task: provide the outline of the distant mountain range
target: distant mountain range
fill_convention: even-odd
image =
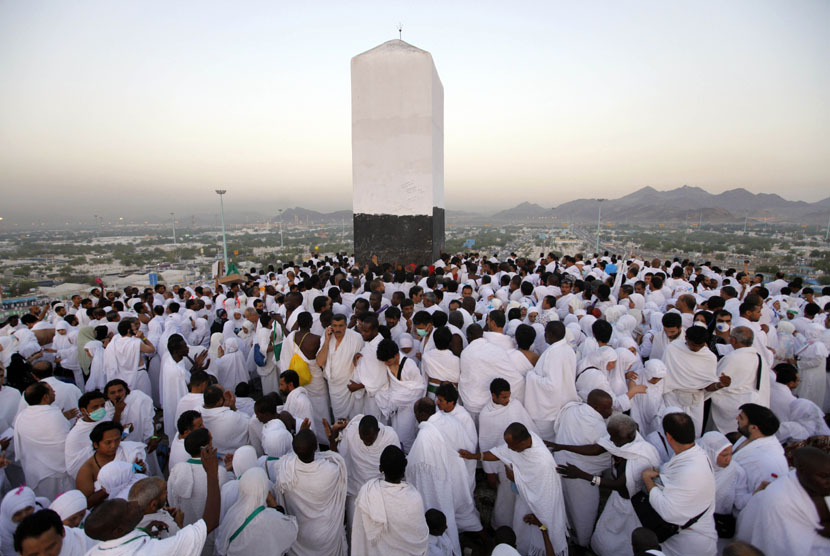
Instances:
[[[754,194],[743,188],[732,189],[719,194],[712,194],[701,188],[684,185],[675,189],[660,191],[648,186],[616,199],[603,199],[602,204],[602,217],[604,221],[676,221],[680,220],[712,222],[724,222],[741,220],[746,216],[755,221],[797,222],[814,224],[826,222],[830,211],[830,197],[814,203],[787,200],[776,194],[758,193]],[[523,202],[514,207],[491,214],[451,210],[446,211],[447,220],[467,224],[496,221],[503,222],[523,222],[553,219],[560,221],[596,221],[599,203],[596,197],[571,201],[552,208],[547,208],[536,203]],[[348,210],[325,213],[298,207],[285,210],[281,217],[286,224],[328,224],[351,220],[353,214]]]
[[[797,222],[815,222],[826,221],[830,207],[830,197],[815,203],[787,200],[776,194],[754,194],[740,187],[717,194],[712,194],[699,187],[684,186],[666,191],[659,191],[651,187],[644,187],[626,196],[602,201],[602,220],[641,220],[646,221],[696,219],[723,221],[741,219],[747,216],[752,219]],[[551,212],[553,217],[577,220],[588,220],[597,218],[599,202],[595,199],[580,199],[554,207]]]

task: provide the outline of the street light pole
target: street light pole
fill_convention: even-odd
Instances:
[[[604,199],[598,199],[598,221],[597,225],[596,238],[595,251],[598,256],[599,253],[599,241],[601,229],[601,204]]]
[[[828,223],[825,236],[825,242],[827,242],[830,237],[830,218],[828,218]]]
[[[220,196],[220,208],[222,231],[223,251],[224,267],[226,273],[228,269],[228,260],[226,238],[225,226],[224,217],[223,196],[227,191],[223,189],[218,189],[214,191]]]
[[[176,236],[175,221],[174,212],[170,212],[172,222],[173,238],[174,245],[176,245],[177,241]]]

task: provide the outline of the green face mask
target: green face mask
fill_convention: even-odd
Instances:
[[[427,334],[427,330],[425,329],[420,329],[416,328],[416,332],[419,337],[425,337]]]
[[[106,409],[102,407],[88,414],[90,419],[94,421],[100,421],[106,417]]]

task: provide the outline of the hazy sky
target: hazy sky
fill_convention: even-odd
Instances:
[[[662,190],[689,183],[716,192],[739,186],[757,192],[777,192],[790,199],[819,200],[830,193],[830,2],[801,0],[522,2],[399,1],[355,2],[222,1],[0,0],[0,215],[13,220],[24,214],[64,211],[78,219],[95,212],[141,212],[170,203],[184,213],[216,210],[215,187],[227,187],[226,208],[268,211],[295,205],[327,210],[351,207],[350,57],[397,36],[396,25],[403,22],[403,39],[432,53],[445,90],[445,193],[447,208],[489,209],[530,200],[550,207],[580,197],[616,197],[648,184]]]

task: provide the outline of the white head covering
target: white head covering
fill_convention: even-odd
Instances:
[[[17,352],[18,340],[16,336],[11,335],[9,336],[0,336],[0,354],[0,363],[7,368],[10,363],[12,355]]]
[[[642,373],[646,380],[649,380],[655,378],[665,378],[667,371],[667,369],[664,363],[658,359],[651,359],[644,364],[644,372]]]
[[[241,447],[234,452],[232,465],[234,473],[237,478],[241,478],[246,471],[256,465],[258,458],[255,449],[249,445]]]
[[[211,335],[210,341],[209,354],[208,356],[211,361],[214,361],[218,359],[219,355],[218,351],[220,346],[222,346],[224,339],[224,335],[220,332],[216,332]]]
[[[566,340],[572,349],[576,350],[583,340],[584,336],[580,327],[578,323],[573,322],[566,325]]]
[[[716,513],[730,513],[734,504],[736,490],[735,483],[739,473],[739,467],[733,461],[726,467],[718,467],[717,460],[719,454],[732,445],[722,433],[715,431],[710,431],[703,435],[698,441],[699,446],[704,450],[714,471],[716,486]]]
[[[70,490],[58,495],[48,508],[58,513],[62,521],[67,519],[78,513],[87,509],[87,500],[85,495],[80,490]]]
[[[0,504],[0,552],[11,555],[16,554],[13,547],[13,537],[17,524],[12,521],[14,514],[29,507],[36,508],[36,497],[34,491],[28,487],[22,486],[7,493]]]
[[[592,327],[593,323],[598,319],[592,315],[585,315],[579,322],[582,331],[586,338],[593,338],[593,334]]]
[[[776,329],[778,335],[792,335],[795,331],[795,327],[792,323],[788,321],[782,320],[777,324]]]
[[[287,430],[284,423],[279,419],[273,419],[264,425],[262,433],[262,444],[264,453],[268,456],[273,457],[281,457],[291,451],[290,434],[285,434]]]
[[[401,349],[406,348],[413,348],[414,344],[412,337],[408,334],[402,334],[398,339],[398,343]]]
[[[824,419],[824,414],[821,409],[813,402],[807,399],[799,398],[792,401],[789,406],[789,420],[799,423],[806,429],[810,436],[819,435],[830,435],[830,429],[827,425]]]
[[[645,308],[645,299],[643,295],[638,293],[631,293],[628,298],[634,305],[633,309],[641,311]]]
[[[698,441],[699,445],[706,453],[712,467],[717,475],[720,469],[717,463],[717,458],[723,450],[732,445],[724,435],[718,431],[710,431],[703,435]]]
[[[239,350],[239,344],[235,338],[224,339],[222,346],[223,350],[226,355],[234,353]]]
[[[239,481],[239,492],[237,500],[229,509],[216,534],[216,544],[221,554],[226,554],[230,539],[255,509],[265,505],[270,486],[265,470],[260,467],[252,467],[245,472]]]
[[[120,498],[127,500],[130,489],[134,483],[143,478],[146,478],[144,474],[135,473],[133,469],[133,464],[123,461],[113,461],[106,464],[99,470],[97,479],[95,482],[95,488],[103,488],[109,495],[109,499]]]
[[[618,305],[614,305],[605,309],[604,316],[605,320],[612,324],[616,323],[620,317],[622,317],[626,312],[624,308]]]

